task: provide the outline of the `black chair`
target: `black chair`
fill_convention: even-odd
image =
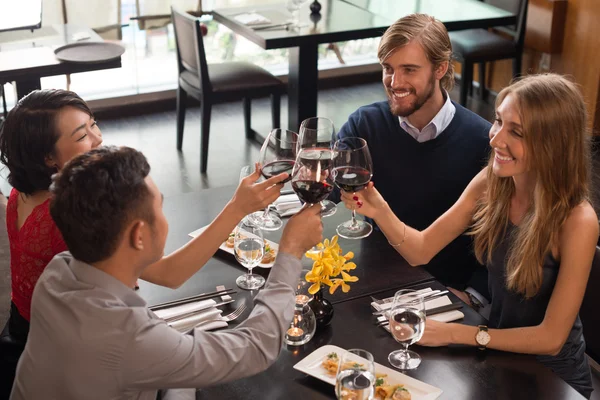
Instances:
[[[207,171],[207,164],[211,113],[212,104],[216,102],[237,99],[243,99],[243,107],[246,139],[254,139],[256,132],[251,129],[251,99],[260,97],[271,96],[272,120],[273,129],[280,126],[280,101],[281,95],[285,90],[284,84],[267,71],[251,63],[239,62],[229,62],[211,65],[207,64],[199,20],[192,16],[172,8],[172,19],[175,31],[179,76],[179,83],[177,93],[177,149],[181,151],[182,147],[187,94],[201,101],[201,130],[200,169],[203,174]]]
[[[596,250],[584,298],[580,310],[580,317],[582,321],[585,340],[586,340],[586,352],[595,362],[600,363],[600,313],[598,310],[600,303],[600,247],[596,247]]]
[[[460,87],[460,104],[466,106],[468,91],[472,88],[473,72],[474,64],[478,62],[479,66],[480,95],[483,100],[485,88],[485,62],[513,58],[513,79],[521,74],[522,56],[526,26],[528,0],[484,0],[484,2],[496,7],[509,11],[517,15],[517,25],[512,27],[498,27],[494,29],[507,35],[512,39],[506,38],[500,35],[484,29],[473,29],[451,32],[449,34],[455,59],[461,63],[462,69]]]

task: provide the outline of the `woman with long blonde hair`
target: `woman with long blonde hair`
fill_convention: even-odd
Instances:
[[[588,399],[592,391],[590,370],[585,354],[585,344],[578,312],[584,295],[599,233],[598,219],[589,201],[590,161],[589,136],[586,130],[586,111],[583,99],[575,84],[558,74],[530,75],[500,91],[496,101],[496,118],[489,135],[492,152],[488,166],[474,178],[456,203],[427,229],[419,231],[407,226],[396,217],[373,185],[358,193],[343,193],[342,198],[347,207],[374,219],[396,250],[413,266],[425,264],[446,245],[463,233],[474,235],[476,257],[490,270],[488,284],[492,298],[489,325],[476,327],[428,320],[420,344],[426,346],[442,346],[455,343],[513,352],[533,354]]]

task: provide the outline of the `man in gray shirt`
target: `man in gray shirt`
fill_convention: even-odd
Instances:
[[[196,388],[237,379],[263,371],[278,357],[284,334],[292,317],[295,285],[301,270],[300,259],[305,251],[321,240],[322,230],[319,205],[305,209],[288,222],[280,243],[279,254],[265,286],[256,297],[254,310],[245,322],[232,330],[209,333],[195,330],[192,335],[184,335],[171,328],[148,309],[144,301],[131,288],[146,267],[162,257],[168,229],[162,209],[162,196],[149,175],[150,168],[143,154],[131,148],[104,147],[75,158],[54,179],[51,213],[70,250],[55,257],[48,265],[39,280],[33,295],[29,339],[19,363],[11,397],[15,400],[52,399],[156,399],[158,389],[179,388]],[[193,390],[176,390],[178,398],[195,398]],[[175,391],[166,390],[163,398],[174,398]]]

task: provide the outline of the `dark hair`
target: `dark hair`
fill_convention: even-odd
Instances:
[[[31,194],[39,190],[48,190],[51,183],[51,177],[57,170],[46,165],[46,157],[55,154],[55,145],[60,136],[57,127],[56,116],[62,108],[69,106],[74,107],[93,117],[93,113],[83,99],[73,92],[59,89],[52,89],[48,90],[36,90],[21,99],[9,113],[0,130],[0,161],[9,169],[8,182],[20,192],[27,194]]]
[[[126,147],[104,146],[73,158],[54,178],[50,189],[54,195],[50,203],[50,212],[72,255],[77,259],[87,263],[93,263],[105,260],[114,254],[127,224],[138,217],[153,225],[154,215],[152,208],[152,195],[144,179],[149,175],[150,167],[144,155],[135,149]]]

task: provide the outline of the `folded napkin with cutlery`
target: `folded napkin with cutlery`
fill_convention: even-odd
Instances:
[[[218,303],[211,299],[189,303],[154,311],[157,316],[167,321],[170,326],[181,332],[185,332],[189,331],[202,321],[217,320],[212,322],[197,327],[202,330],[209,330],[221,328],[229,326],[226,321],[217,321],[221,316],[222,311],[214,306]],[[191,315],[181,318],[177,317],[182,316],[191,313]]]
[[[302,204],[296,194],[292,193],[293,194],[281,195],[274,203],[275,207],[278,213],[283,217],[293,215],[297,213],[302,208]]]
[[[426,310],[432,310],[436,308],[452,304],[452,300],[446,295],[435,296],[441,291],[433,291],[430,287],[416,292],[425,296],[425,306]],[[458,310],[452,310],[450,311],[444,312],[429,316],[427,318],[442,322],[450,322],[464,318],[464,314]],[[372,307],[378,311],[389,311],[393,304],[393,298],[371,302]],[[383,322],[390,317],[387,312],[377,317],[378,323]],[[383,327],[389,331],[389,327],[387,325]],[[427,299],[429,295],[429,301]]]
[[[260,14],[253,12],[246,13],[240,14],[235,16],[234,19],[241,23],[249,26],[267,24],[271,23],[271,20]]]

